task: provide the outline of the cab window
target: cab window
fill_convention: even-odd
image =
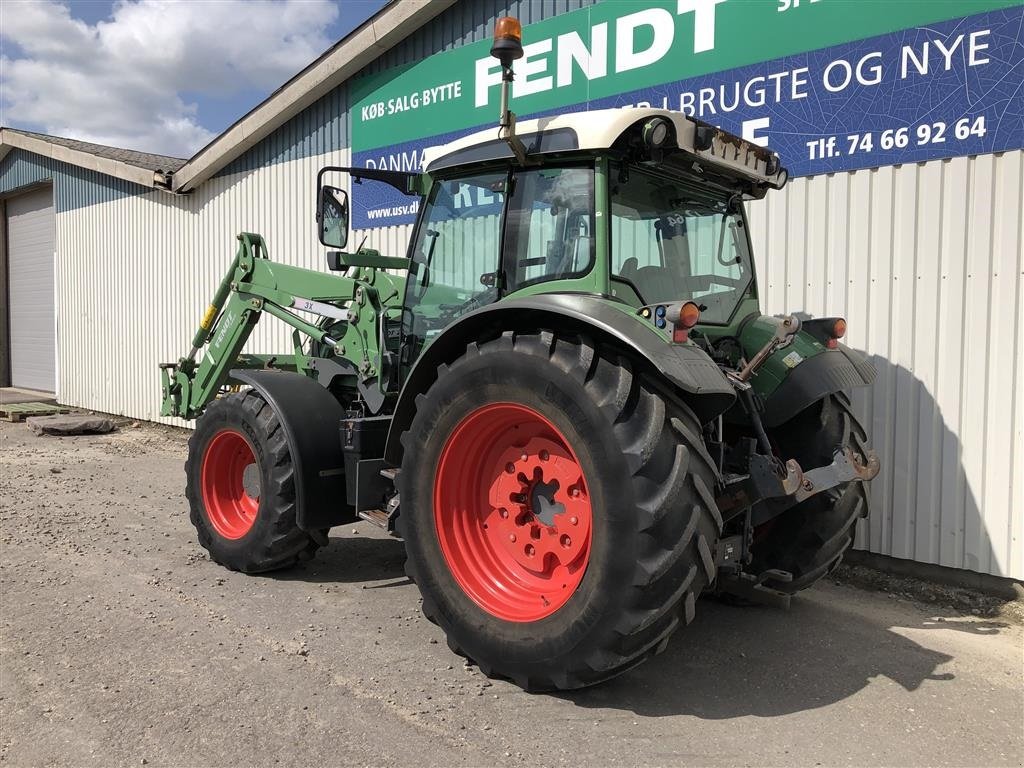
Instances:
[[[543,281],[577,277],[589,271],[595,259],[594,224],[594,172],[592,167],[528,169],[516,173],[510,200],[506,229],[505,262],[506,288],[510,291]]]

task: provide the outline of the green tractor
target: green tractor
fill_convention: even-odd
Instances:
[[[333,526],[365,519],[404,539],[408,574],[421,590],[424,614],[443,628],[451,648],[491,674],[532,690],[579,688],[607,680],[662,650],[675,629],[693,620],[699,596],[707,592],[781,606],[837,566],[867,508],[866,483],[879,469],[845,391],[872,383],[875,371],[862,355],[842,345],[845,320],[762,316],[743,202],[784,186],[787,175],[776,154],[676,112],[627,108],[517,122],[508,107],[508,87],[522,44],[508,22],[493,49],[504,70],[499,137],[489,130],[430,151],[420,174],[361,168],[323,168],[318,176],[318,228],[332,275],[273,263],[260,236],[246,233],[185,357],[163,367],[163,414],[198,420],[188,448],[186,492],[200,543],[220,565],[251,573],[283,568],[313,556]],[[406,258],[361,248],[346,253],[349,207],[346,191],[324,184],[327,173],[347,173],[354,181],[389,184],[420,203],[417,223]],[[264,312],[294,328],[290,354],[246,355],[242,347]]]

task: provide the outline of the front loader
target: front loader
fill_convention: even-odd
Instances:
[[[223,566],[250,573],[278,569],[313,556],[333,526],[364,518],[405,540],[408,573],[421,590],[424,614],[445,630],[451,647],[485,671],[533,690],[579,688],[619,674],[663,649],[673,631],[693,620],[700,595],[713,592],[781,606],[837,566],[867,508],[866,482],[878,473],[878,461],[850,405],[848,389],[871,384],[875,373],[864,356],[842,345],[843,318],[767,317],[760,312],[744,202],[782,188],[788,176],[777,155],[705,123],[662,109],[618,109],[517,122],[507,103],[513,61],[523,54],[518,21],[502,19],[492,51],[504,68],[499,140],[488,130],[429,151],[419,174],[356,168],[323,168],[318,177],[318,229],[332,275],[271,262],[262,238],[246,233],[185,357],[163,367],[163,414],[198,420],[189,444],[186,491],[201,545]],[[389,257],[361,247],[348,253],[348,192],[323,183],[328,173],[391,186],[420,201],[418,220],[406,257]],[[293,327],[293,350],[273,356],[244,353],[245,342],[264,312]]]

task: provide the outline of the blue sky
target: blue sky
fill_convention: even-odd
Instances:
[[[387,0],[206,0],[202,3],[185,0],[48,0],[29,2],[0,2],[0,52],[3,58],[0,105],[0,124],[91,141],[186,157],[191,155],[318,56],[384,6]]]

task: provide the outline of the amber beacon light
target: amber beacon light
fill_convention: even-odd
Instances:
[[[522,39],[522,26],[519,20],[513,17],[501,17],[495,22],[494,37],[491,50],[491,55],[499,60],[504,68],[510,67],[512,62],[523,56]]]

